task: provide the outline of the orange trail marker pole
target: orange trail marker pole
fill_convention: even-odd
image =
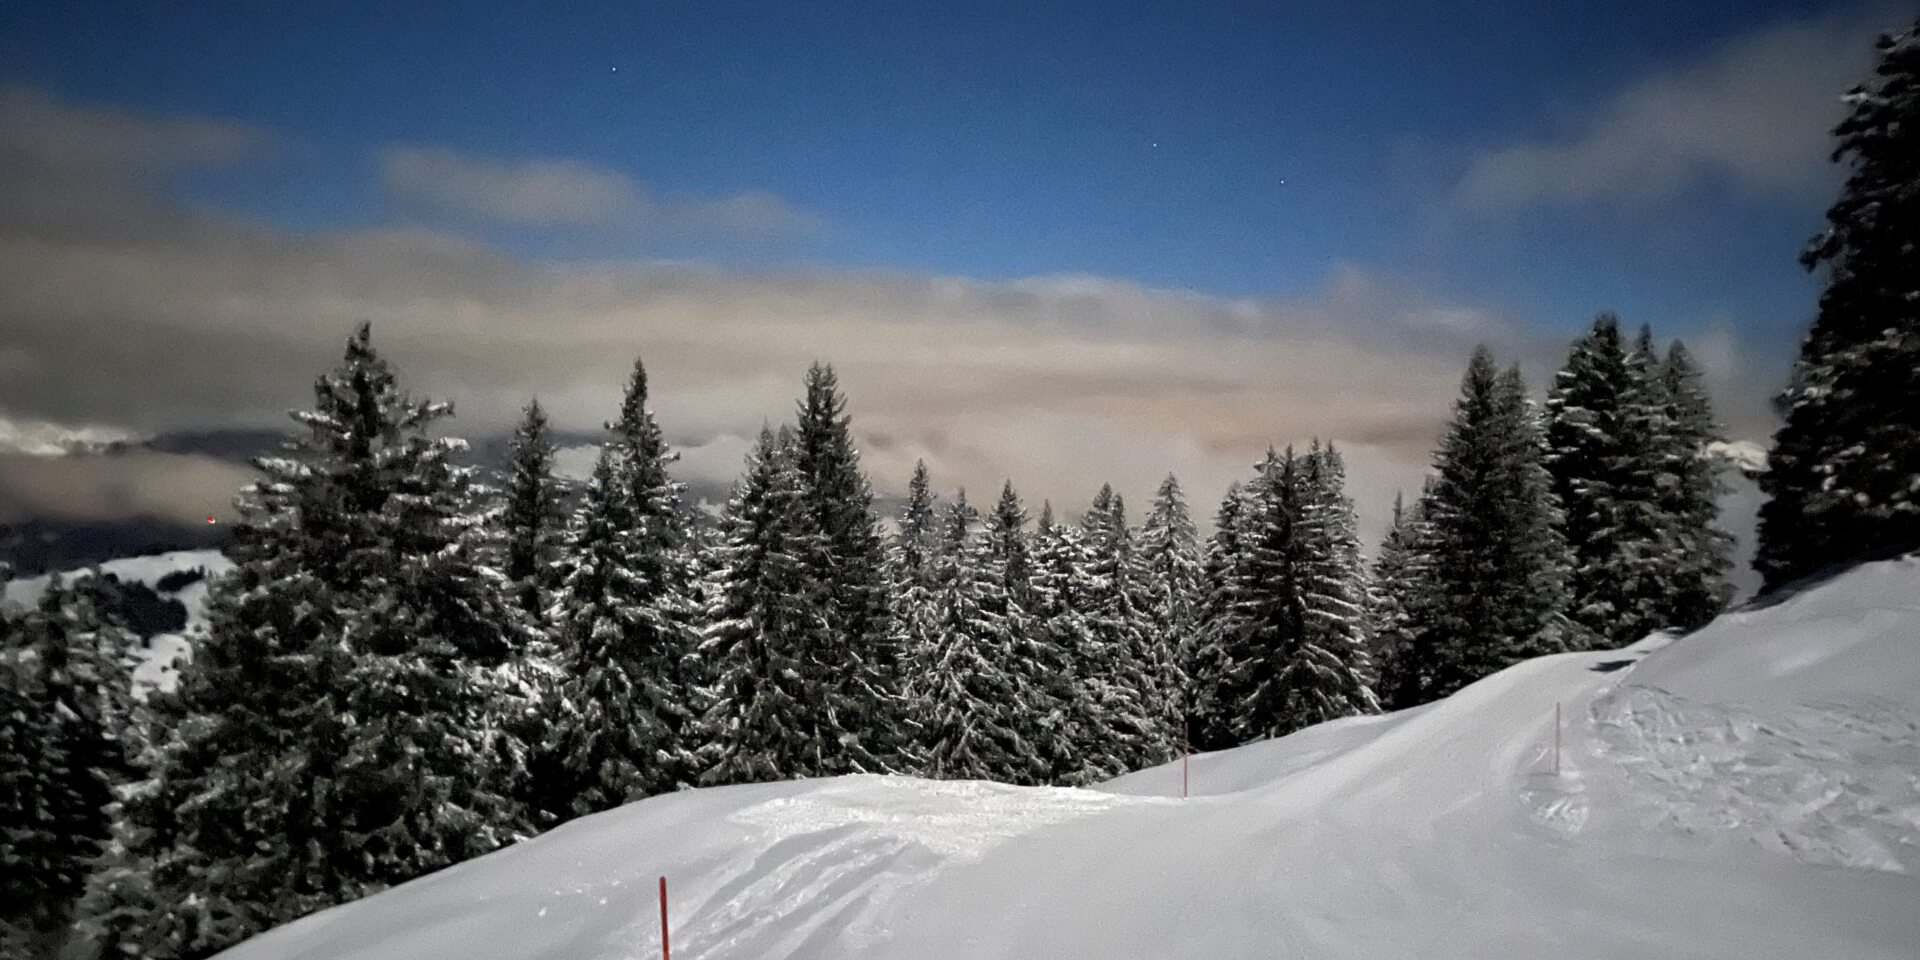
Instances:
[[[662,947],[662,954],[663,960],[671,960],[667,911],[667,880],[662,875],[659,879],[659,894]]]
[[[1553,768],[1555,777],[1560,776],[1561,766],[1561,704],[1556,701],[1555,709]]]

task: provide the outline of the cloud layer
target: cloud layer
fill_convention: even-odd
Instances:
[[[816,358],[834,363],[849,394],[868,469],[883,492],[902,487],[915,459],[927,459],[941,488],[965,487],[984,500],[1009,476],[1029,498],[1075,512],[1104,480],[1141,506],[1166,471],[1180,473],[1198,514],[1207,514],[1228,482],[1242,478],[1265,447],[1331,436],[1346,446],[1369,537],[1377,533],[1393,489],[1416,487],[1472,342],[1484,339],[1528,360],[1536,378],[1563,344],[1528,333],[1501,314],[1438,298],[1362,266],[1339,267],[1319,291],[1289,300],[1228,299],[1099,277],[1051,276],[1000,282],[937,275],[824,270],[750,271],[656,262],[529,263],[461,235],[408,227],[300,233],[187,208],[169,200],[146,158],[165,158],[175,169],[230,163],[271,140],[261,133],[198,120],[137,117],[15,93],[30,109],[0,117],[70,131],[65,149],[27,131],[0,129],[0,197],[34,196],[33,203],[0,200],[0,407],[13,418],[112,425],[130,431],[281,424],[359,320],[374,320],[376,340],[417,392],[457,401],[462,433],[501,432],[536,393],[562,427],[587,428],[610,416],[633,356],[646,357],[660,420],[685,455],[679,468],[686,479],[721,485],[737,473],[747,439],[765,422],[789,418],[805,367]],[[442,202],[521,222],[576,223],[601,208],[648,204],[638,186],[581,166],[507,166],[417,150],[387,172],[390,187],[442,190]],[[203,514],[210,489],[224,501],[241,476],[226,463],[145,457],[65,458],[56,466],[0,457],[0,501],[57,511],[66,485],[72,511],[152,511],[169,502]],[[754,221],[755,200],[715,201]]]
[[[1724,177],[1756,192],[1800,197],[1830,193],[1836,174],[1828,162],[1829,130],[1844,112],[1839,97],[1863,76],[1871,61],[1873,37],[1891,21],[1885,15],[1863,17],[1853,14],[1784,25],[1733,39],[1694,66],[1644,79],[1615,96],[1587,122],[1565,136],[1503,146],[1476,154],[1446,200],[1450,210],[1473,215],[1507,216],[1538,204],[1649,203],[1672,197],[1700,177]]]
[[[564,159],[538,159],[514,162],[471,156],[443,148],[396,146],[383,149],[379,154],[382,182],[394,195],[461,216],[516,225],[627,228],[686,233],[715,232],[753,236],[787,236],[811,231],[818,219],[767,193],[749,192],[713,199],[660,200],[650,196],[641,184],[624,173]]]

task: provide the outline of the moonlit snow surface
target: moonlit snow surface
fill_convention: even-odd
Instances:
[[[1180,763],[1135,773],[1089,791],[863,776],[685,792],[576,821],[538,839],[265,934],[226,954],[234,960],[610,960],[659,956],[656,877],[670,877],[675,956],[701,960],[796,958],[1398,958],[1903,958],[1920,945],[1920,736],[1920,561],[1872,564],[1776,606],[1735,613],[1678,642],[1656,637],[1627,650],[1563,655],[1523,663],[1439,703],[1383,717],[1342,720],[1272,741],[1192,759],[1193,798],[1180,800]],[[1554,703],[1565,715],[1560,774],[1550,772]]]

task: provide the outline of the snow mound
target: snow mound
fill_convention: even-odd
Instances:
[[[1525,662],[1425,708],[1327,724],[1278,740],[1191,758],[1184,801],[1178,760],[1087,791],[860,777],[685,791],[572,822],[540,838],[284,927],[233,949],[230,960],[608,960],[659,956],[656,877],[670,878],[676,955],[704,960],[1048,957],[1052,960],[1163,957],[1540,958],[1682,957],[1912,959],[1920,939],[1919,800],[1920,561],[1872,564],[1777,605],[1740,611],[1689,637]]]

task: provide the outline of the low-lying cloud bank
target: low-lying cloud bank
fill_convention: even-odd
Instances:
[[[272,144],[269,134],[196,119],[134,117],[15,90],[0,93],[0,412],[16,418],[108,425],[130,432],[284,424],[284,410],[308,402],[311,377],[332,364],[349,329],[364,318],[416,392],[456,400],[461,433],[502,432],[535,394],[563,427],[588,428],[611,414],[633,357],[647,359],[660,421],[686,454],[680,469],[688,479],[722,484],[738,471],[746,436],[790,415],[805,367],[816,358],[837,366],[876,486],[898,490],[916,459],[927,459],[940,485],[989,499],[1007,476],[1030,498],[1074,511],[1110,479],[1140,508],[1165,472],[1179,473],[1199,515],[1268,447],[1330,436],[1345,446],[1369,537],[1377,533],[1395,488],[1415,489],[1472,343],[1481,339],[1526,362],[1536,384],[1562,347],[1493,312],[1435,299],[1361,266],[1342,267],[1317,293],[1289,300],[1228,299],[1098,277],[1054,276],[1004,281],[882,272],[739,270],[654,262],[527,263],[467,236],[404,228],[303,233],[188,208],[172,201],[152,171],[224,164]],[[16,510],[150,510],[175,501],[176,482],[198,489],[242,481],[233,465],[89,457],[27,467],[23,458],[0,458],[0,498]],[[105,484],[111,495],[58,492],[88,470],[126,479],[137,466],[141,480]],[[1725,377],[1746,376],[1731,359]]]

